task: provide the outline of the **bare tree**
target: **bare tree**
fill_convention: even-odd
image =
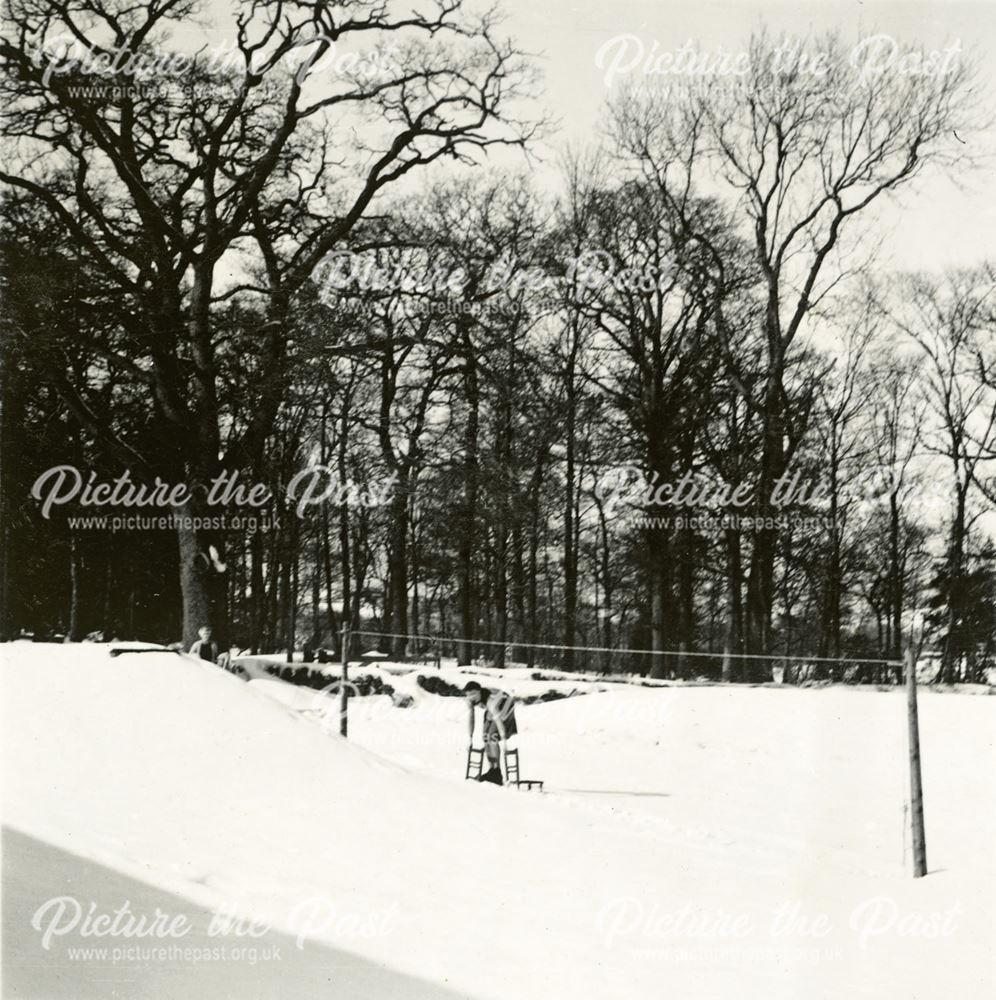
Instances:
[[[750,235],[753,257],[763,283],[759,334],[766,353],[764,382],[752,387],[736,374],[732,352],[726,352],[736,384],[763,424],[763,443],[757,479],[760,516],[771,516],[771,489],[787,469],[793,444],[801,436],[800,417],[786,391],[786,368],[792,346],[804,331],[814,308],[856,268],[843,263],[844,237],[861,235],[868,208],[917,176],[929,162],[948,167],[967,159],[966,148],[953,138],[953,130],[963,137],[973,124],[969,67],[961,63],[936,76],[864,72],[855,67],[839,34],[807,39],[801,49],[822,55],[820,72],[780,52],[777,41],[760,32],[748,45],[748,72],[731,85],[729,77],[713,77],[644,101],[626,101],[617,117],[626,146],[641,165],[679,205],[687,203],[694,169],[714,169],[737,196],[736,213]],[[762,527],[754,533],[747,597],[747,645],[752,652],[769,651],[777,531]],[[717,300],[714,319],[724,343],[734,338],[732,325]],[[712,263],[722,279],[724,255],[716,250]]]
[[[989,349],[984,339],[992,334],[989,322],[996,287],[989,272],[984,269],[950,274],[942,281],[912,276],[903,287],[902,302],[892,314],[899,327],[916,343],[924,358],[923,392],[935,427],[924,437],[927,449],[948,462],[952,506],[945,572],[947,595],[945,638],[941,677],[952,683],[959,660],[972,653],[963,626],[962,592],[966,569],[968,535],[980,512],[970,503],[976,487],[984,479],[983,468],[996,454],[996,392],[986,380],[977,377],[980,352]]]
[[[888,657],[897,660],[902,658],[903,620],[909,588],[909,537],[914,515],[911,505],[912,493],[920,486],[914,463],[920,449],[926,416],[926,403],[919,384],[920,368],[917,360],[901,354],[892,347],[881,348],[874,359],[870,409],[866,417],[871,435],[871,445],[875,459],[876,493],[880,490],[887,503],[887,561],[884,571],[880,568],[877,577],[881,582],[881,595],[886,625],[883,650]]]
[[[268,0],[239,3],[233,46],[220,70],[203,51],[187,58],[169,49],[169,29],[204,12],[197,0],[164,0],[136,6],[101,0],[81,6],[64,0],[14,0],[0,52],[10,67],[3,86],[3,124],[12,152],[0,179],[39,202],[131,304],[107,360],[146,391],[155,410],[177,432],[176,468],[195,489],[188,515],[200,512],[205,486],[220,469],[240,467],[259,454],[280,404],[289,333],[286,318],[292,299],[326,254],[352,232],[380,194],[403,177],[444,158],[461,160],[495,144],[524,144],[532,129],[503,110],[531,78],[525,63],[512,44],[496,36],[493,15],[475,16],[458,0],[433,0],[418,14],[357,0],[334,5]],[[244,286],[222,287],[224,270],[237,250],[264,261],[266,284],[248,283],[248,291],[265,297],[267,315],[255,337],[256,407],[242,428],[226,428],[218,378],[217,302]],[[184,527],[178,528],[186,641],[203,621],[224,617],[223,599],[198,567],[222,562],[222,538]],[[378,69],[322,74],[322,60],[355,41]],[[95,422],[86,395],[55,373],[67,405],[89,431],[113,438],[113,429]],[[185,69],[178,79],[135,79],[119,67],[161,62],[165,53]],[[116,440],[127,462],[139,460]]]
[[[872,300],[865,298],[853,320],[845,316],[846,328],[830,371],[818,384],[813,427],[813,434],[819,458],[815,471],[826,487],[828,528],[825,535],[825,557],[822,561],[824,588],[820,655],[839,658],[842,652],[843,605],[845,598],[847,570],[847,541],[853,513],[860,498],[851,488],[867,466],[869,450],[860,421],[869,380],[866,367],[866,354],[875,331],[875,319]]]

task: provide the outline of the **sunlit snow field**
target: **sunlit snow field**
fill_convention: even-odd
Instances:
[[[462,699],[426,694],[402,668],[380,668],[398,692],[413,695],[414,705],[399,709],[386,694],[350,700],[348,743],[339,738],[336,700],[271,679],[242,680],[200,661],[166,652],[109,656],[107,645],[2,645],[3,744],[5,997],[284,997],[653,998],[747,1000],[842,998],[988,998],[996,993],[996,795],[996,698],[920,690],[929,877],[912,880],[903,812],[908,785],[905,702],[901,691],[690,686],[648,687],[532,679],[512,670],[497,683],[521,695],[579,688],[575,697],[517,707],[522,776],[545,781],[543,793],[464,782],[467,709]],[[185,914],[190,929],[173,942],[110,932],[94,918],[128,901],[130,914]],[[171,943],[194,950],[163,958],[126,949]],[[441,672],[452,684],[468,680],[452,668]]]

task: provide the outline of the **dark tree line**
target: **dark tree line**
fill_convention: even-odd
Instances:
[[[452,1],[406,17],[369,4],[237,3],[237,61],[221,72],[195,59],[181,81],[114,91],[67,57],[48,75],[39,40],[64,29],[100,46],[155,52],[195,3],[73,5],[51,1],[12,5],[2,119],[14,155],[3,172],[5,287],[2,436],[3,626],[188,640],[205,621],[247,649],[335,646],[342,625],[379,632],[394,656],[418,650],[421,635],[456,636],[456,656],[686,676],[710,672],[748,681],[770,676],[767,660],[724,660],[723,653],[781,657],[799,675],[845,677],[836,659],[897,659],[908,642],[938,649],[944,679],[978,678],[994,656],[996,396],[993,268],[898,278],[874,267],[872,207],[932,170],[959,168],[966,151],[950,135],[971,132],[969,72],[852,81],[841,40],[825,38],[833,79],[769,71],[771,40],[751,40],[751,73],[734,87],[700,79],[659,98],[624,93],[606,109],[598,148],[565,156],[557,190],[538,189],[524,173],[462,169],[491,146],[530,145],[538,124],[520,111],[532,72],[514,46]],[[29,491],[42,470],[65,463],[110,480],[122,472],[192,486],[182,513],[208,519],[207,487],[221,474],[269,487],[256,531],[215,526],[126,533],[73,529],[74,503],[44,519]],[[399,41],[386,71],[320,77],[317,60],[347,39]],[[307,468],[330,497],[297,509]],[[659,488],[683,483],[685,499],[664,503]],[[543,645],[606,647],[594,653],[543,650]],[[893,672],[852,670],[847,676],[875,680]]]

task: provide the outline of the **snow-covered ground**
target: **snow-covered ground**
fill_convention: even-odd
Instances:
[[[398,709],[386,695],[351,699],[348,743],[340,738],[334,700],[263,676],[249,682],[189,657],[162,652],[109,657],[107,645],[2,645],[2,681],[4,842],[4,979],[16,996],[133,997],[461,997],[502,1000],[675,997],[684,1000],[818,1000],[822,998],[987,998],[996,994],[996,794],[996,698],[922,693],[920,705],[930,877],[913,881],[904,854],[904,803],[907,791],[905,709],[902,693],[831,688],[647,687],[538,681],[512,671],[501,686],[530,694],[563,684],[587,694],[517,708],[523,775],[547,782],[542,794],[463,782],[467,710],[461,699],[427,695],[402,668],[377,667],[397,690],[414,695],[414,706]],[[154,919],[156,908],[187,919],[176,939],[125,937],[129,914]],[[125,950],[165,943],[224,953],[165,958]],[[95,945],[121,949],[121,959],[75,951]],[[242,926],[227,925],[218,912],[247,918]],[[451,684],[468,678],[444,667]],[[251,961],[239,946],[259,948]]]

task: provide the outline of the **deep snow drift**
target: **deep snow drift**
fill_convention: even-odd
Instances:
[[[59,890],[86,906],[102,884],[101,908],[151,914],[168,897],[174,914],[235,913],[257,921],[259,947],[278,940],[283,950],[262,976],[243,960],[192,961],[176,975],[176,997],[219,995],[219,983],[243,984],[232,996],[311,996],[316,982],[302,977],[327,967],[321,995],[355,999],[392,994],[389,980],[364,977],[364,960],[474,998],[661,998],[737,1000],[990,997],[996,990],[992,951],[996,936],[996,749],[996,698],[923,693],[920,703],[930,877],[913,882],[904,858],[905,714],[902,692],[606,685],[580,697],[518,707],[523,776],[546,780],[544,795],[463,782],[467,711],[460,699],[427,695],[404,675],[393,684],[417,697],[413,708],[394,708],[386,695],[351,700],[349,743],[339,739],[333,700],[270,679],[245,682],[212,666],[173,653],[108,656],[108,646],[0,645],[3,658],[4,823],[17,832],[5,845],[5,859],[27,834],[60,872],[67,855],[91,864],[88,873]],[[90,934],[50,906],[51,882],[15,866],[9,872],[19,906],[5,909],[5,933],[33,946],[27,954],[4,954],[8,972],[62,961],[80,980],[75,996],[163,996],[143,988],[151,963],[68,958],[69,947],[134,945],[136,939]],[[222,921],[178,941],[237,945]],[[397,979],[392,995],[415,997],[414,981]]]

